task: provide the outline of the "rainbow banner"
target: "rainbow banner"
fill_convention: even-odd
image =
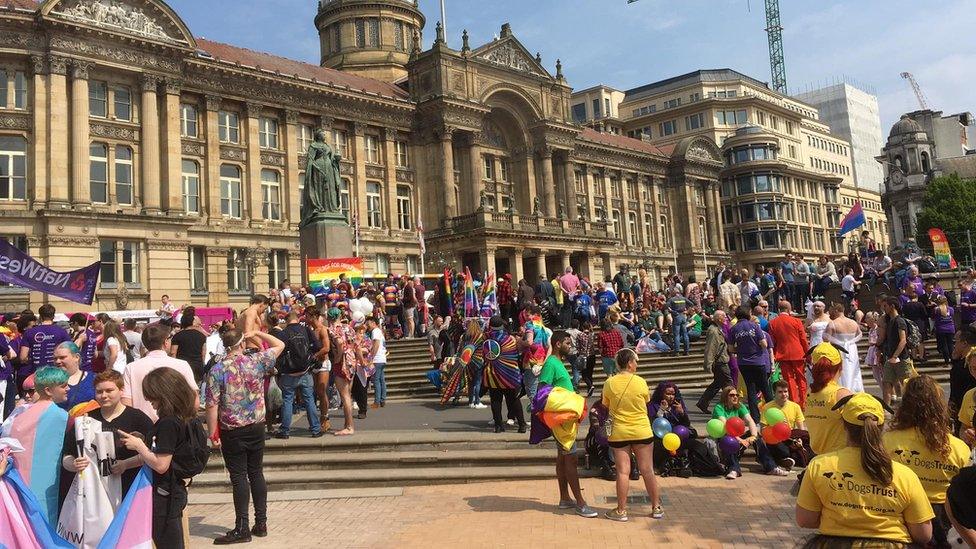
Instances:
[[[933,254],[939,267],[945,269],[953,269],[957,267],[956,262],[952,257],[951,250],[946,236],[942,230],[937,228],[931,228],[928,232],[929,237],[933,247]]]
[[[313,291],[321,290],[332,280],[338,280],[340,274],[345,274],[347,281],[351,283],[353,287],[357,287],[362,283],[363,275],[363,258],[354,258],[312,259],[306,259],[307,282]]]

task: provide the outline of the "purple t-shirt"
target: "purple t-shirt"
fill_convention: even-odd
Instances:
[[[21,368],[21,371],[28,370],[28,375],[41,367],[48,365],[53,365],[53,352],[60,343],[72,341],[70,337],[64,329],[58,326],[40,324],[26,330],[22,338],[22,345],[29,347],[27,368]]]
[[[92,367],[92,362],[95,356],[97,345],[98,334],[93,330],[87,327],[85,330],[86,339],[80,353],[81,357],[80,366],[82,370],[91,371]]]
[[[938,306],[933,312],[932,315],[934,322],[936,333],[955,333],[954,312],[954,308],[948,305],[947,310],[947,316],[942,316],[939,312]]]
[[[976,307],[962,307],[960,311],[960,316],[963,324],[970,324],[976,321]],[[961,303],[976,304],[976,290],[970,290],[966,292],[962,292],[960,300]]]
[[[7,355],[9,354],[10,346],[6,336],[0,334],[0,381],[7,381],[13,378],[14,369]]]
[[[764,365],[764,360],[763,353],[768,354],[767,350],[761,347],[760,342],[765,341],[765,335],[757,324],[749,320],[740,320],[730,329],[730,338],[735,346],[739,365]]]

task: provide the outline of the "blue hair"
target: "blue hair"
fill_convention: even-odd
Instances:
[[[53,366],[46,366],[39,369],[35,372],[35,389],[39,392],[48,387],[66,384],[69,378],[68,374],[63,369]]]
[[[56,349],[64,348],[68,350],[71,354],[76,355],[80,355],[80,350],[76,343],[68,341],[70,342],[63,342],[58,345]]]

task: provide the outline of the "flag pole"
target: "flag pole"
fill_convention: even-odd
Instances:
[[[447,38],[448,34],[447,30],[446,17],[445,0],[440,0],[441,22],[442,26],[442,30],[445,44],[447,43]]]

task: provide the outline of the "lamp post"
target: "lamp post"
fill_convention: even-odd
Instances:
[[[247,248],[243,255],[239,255],[235,260],[235,265],[239,268],[247,268],[249,283],[249,288],[252,294],[255,293],[255,288],[254,277],[258,266],[267,266],[271,263],[268,250],[259,244],[256,248]]]

